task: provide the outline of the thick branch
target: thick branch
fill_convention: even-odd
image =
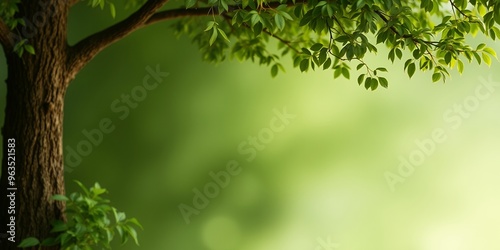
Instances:
[[[11,32],[7,25],[0,19],[0,43],[3,47],[6,54],[12,51],[14,45],[11,36]]]
[[[145,22],[145,25],[148,25],[153,24],[162,21],[170,20],[178,18],[186,17],[199,16],[203,16],[212,15],[218,11],[214,11],[214,8],[206,7],[207,8],[187,9],[184,8],[180,9],[167,10],[159,12],[155,14]]]
[[[205,8],[189,9],[185,9],[185,8],[169,10],[159,12],[153,15],[145,24],[146,25],[152,24],[157,22],[179,18],[185,17],[196,16],[201,16],[214,15],[214,13],[218,13],[217,7],[203,7]],[[275,8],[285,3],[275,2],[270,2],[266,4],[266,8]],[[286,3],[288,6],[292,6],[303,3],[307,3],[307,0],[297,0],[294,2],[290,1]],[[229,5],[229,12],[231,12],[239,9],[242,7],[235,5]],[[251,10],[251,8],[247,6],[246,10]]]
[[[68,66],[71,78],[87,63],[101,51],[108,46],[124,37],[143,26],[155,12],[163,6],[169,0],[148,0],[141,8],[124,20],[118,23],[92,35],[84,39],[70,48],[70,56]]]
[[[87,63],[96,55],[105,48],[111,44],[123,38],[138,29],[161,21],[171,20],[177,18],[198,16],[219,15],[213,13],[218,13],[216,7],[208,7],[193,9],[188,9],[182,8],[155,12],[164,5],[168,0],[150,0],[140,9],[125,20],[97,33],[90,36],[81,41],[71,48],[71,53],[70,60],[68,64],[72,77]],[[266,4],[265,8],[275,8],[284,3],[276,2],[270,2]],[[289,6],[303,3],[307,3],[307,0],[297,0],[294,2],[290,1],[286,3]],[[241,8],[240,6],[235,5],[231,5],[228,10],[231,12]],[[247,9],[250,10],[249,6]],[[76,0],[71,0],[75,2]]]

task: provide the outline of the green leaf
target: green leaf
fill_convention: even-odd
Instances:
[[[16,247],[23,248],[24,248],[36,246],[40,244],[40,242],[37,238],[33,237],[28,237],[21,241],[21,243]]]
[[[495,51],[491,48],[487,47],[488,48],[484,48],[483,51],[495,57],[496,59],[497,57],[497,55]]]
[[[365,89],[366,89],[368,90],[371,86],[371,79],[373,78],[369,77],[365,79],[365,84],[364,82]]]
[[[63,221],[57,220],[53,222],[52,225],[51,233],[58,232],[66,231],[68,228],[68,227]]]
[[[350,38],[346,35],[342,35],[334,39],[337,41],[341,43],[345,43],[345,42],[349,41]]]
[[[447,52],[444,57],[444,60],[446,64],[450,64],[452,57],[452,56],[451,52]]]
[[[378,86],[378,80],[375,78],[371,78],[371,81],[370,86],[372,91],[376,90]]]
[[[390,50],[389,54],[388,55],[388,59],[392,61],[390,62],[394,62],[395,57],[394,59],[394,57],[395,53],[394,55],[394,50]]]
[[[309,66],[309,60],[307,59],[303,59],[300,63],[300,68],[301,72],[307,71]]]
[[[351,45],[349,44],[345,46],[346,50],[346,56],[349,61],[351,61],[354,56],[354,48],[353,46],[349,46]]]
[[[305,54],[310,56],[311,54],[311,53],[307,48],[303,48],[301,49],[304,54],[305,52]]]
[[[342,73],[342,69],[339,67],[337,67],[334,71],[334,78],[338,78]]]
[[[408,66],[407,72],[409,77],[411,78],[414,75],[416,67],[414,63],[410,63]]]
[[[192,7],[196,4],[197,0],[187,0],[185,1],[186,9],[188,8],[191,8]]]
[[[325,63],[323,65],[323,69],[325,70],[330,67],[330,66],[332,62],[333,61],[329,58],[327,59],[326,59]]]
[[[486,44],[485,43],[481,43],[477,46],[476,50],[481,50],[486,47]]]
[[[251,25],[252,27],[259,22],[260,22],[260,16],[256,11],[251,17]]]
[[[262,23],[259,22],[257,23],[253,26],[254,35],[256,36],[260,35],[261,31],[262,33],[263,27]]]
[[[61,244],[63,246],[67,245],[69,241],[73,238],[74,235],[71,235],[70,232],[66,231],[66,232],[59,235]]]
[[[133,239],[136,245],[140,245],[139,244],[137,236],[137,233],[135,229],[131,227],[125,227],[125,228],[128,233]]]
[[[344,67],[343,69],[342,67],[342,74],[346,79],[350,79],[350,74],[348,69]]]
[[[327,11],[328,17],[331,17],[329,18],[333,17],[334,13],[334,11],[331,5],[329,4],[325,6]]]
[[[77,245],[72,245],[66,250],[84,250],[82,249]]]
[[[229,9],[229,7],[226,1],[227,0],[219,0],[219,13],[222,13],[222,10],[225,10],[227,12]],[[221,7],[223,8],[220,8]]]
[[[90,195],[90,194],[87,188],[80,182],[76,180],[73,181],[83,190],[86,195]]]
[[[217,25],[217,23],[213,21],[209,21],[207,24],[207,26],[205,30],[204,30],[205,32],[210,30],[213,29],[214,25]]]
[[[402,51],[398,48],[396,48],[395,51],[398,58],[401,59],[402,57]]]
[[[358,76],[357,81],[360,86],[362,84],[364,80],[365,74],[362,74]]]
[[[106,239],[104,243],[104,245],[108,245],[110,242],[111,244],[111,242],[113,238],[113,231],[111,229],[107,228],[106,230],[105,228],[106,235]]]
[[[458,60],[457,68],[459,73],[462,74],[464,69],[464,65],[462,61],[460,60]]]
[[[294,16],[300,18],[302,16],[303,12],[303,6],[304,5],[300,4],[296,6],[293,11]]]
[[[117,223],[125,220],[126,218],[126,217],[125,213],[121,212],[116,212],[118,211],[114,208],[113,207],[113,211],[115,219]]]
[[[35,55],[35,50],[33,46],[28,44],[24,44],[24,50],[33,55]]]
[[[271,69],[271,76],[274,78],[278,73],[278,68],[277,64],[274,64]]]
[[[480,53],[475,52],[477,51],[472,51],[473,54],[479,65],[480,63],[481,65],[481,58],[479,54]]]
[[[53,195],[52,198],[53,200],[62,201],[68,201],[69,199],[64,195],[60,195],[56,194],[58,195]]]
[[[500,24],[500,10],[497,10],[494,14],[494,19],[497,24]],[[495,10],[500,6],[497,6],[499,5],[495,6]]]
[[[291,15],[284,11],[278,11],[278,13],[282,15],[285,19],[292,21],[293,19]],[[285,6],[284,8],[286,8],[286,6],[287,5],[282,5],[280,6]]]
[[[129,227],[129,233],[132,238],[133,239],[134,239],[135,244],[138,245],[139,245],[139,240],[137,238],[137,232],[131,227]]]
[[[489,54],[483,53],[482,54],[482,58],[485,63],[489,66],[491,66],[491,58],[487,55]]]
[[[142,229],[143,229],[143,227],[138,221],[136,218],[129,218],[131,219],[127,219],[127,223],[131,223],[137,226]],[[277,63],[276,65],[278,65]]]
[[[379,80],[380,85],[385,88],[388,88],[388,82],[386,78],[380,77]]]
[[[111,16],[114,18],[116,17],[116,12],[115,5],[112,3],[109,4]]]
[[[412,61],[412,59],[408,59],[405,63],[404,65],[404,69],[407,70],[408,66]]]
[[[416,59],[420,58],[420,50],[419,49],[415,49],[413,52],[413,57]]]
[[[227,36],[225,32],[220,28],[217,28],[217,29],[220,34],[224,39],[225,40],[228,42],[230,42],[230,41]]]
[[[318,51],[322,49],[323,47],[323,45],[321,43],[317,43],[313,45],[309,48],[313,51]]]
[[[325,1],[321,1],[317,3],[316,7],[320,7],[327,4],[327,2]]]
[[[383,32],[379,34],[378,34],[376,42],[378,44],[386,41],[387,39],[388,32]]]
[[[322,48],[319,53],[318,60],[319,60],[319,64],[321,64],[325,63],[325,62],[327,58],[327,48]]]
[[[121,226],[117,226],[115,229],[116,229],[121,239],[122,238],[123,240],[124,234],[123,230]]]
[[[245,8],[249,5],[250,1],[248,0],[242,0],[241,4],[242,2],[242,8]],[[252,3],[253,5],[253,2]]]
[[[279,14],[276,14],[274,17],[276,25],[277,26],[279,30],[283,30],[285,26],[285,20],[283,16]]]
[[[212,34],[209,41],[210,46],[214,43],[217,38],[218,34],[217,29],[215,28],[213,28]]]
[[[95,7],[99,5],[100,1],[101,0],[92,0],[91,6],[94,8]]]
[[[432,81],[435,82],[439,81],[441,77],[441,74],[439,72],[435,72],[432,76]]]
[[[107,192],[107,190],[100,187],[102,186],[98,185],[100,184],[96,182],[94,185],[94,187],[90,188],[90,190],[94,195],[94,197],[96,197],[102,194]]]

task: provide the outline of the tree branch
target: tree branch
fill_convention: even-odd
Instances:
[[[124,20],[90,36],[82,40],[75,45],[69,48],[68,69],[70,73],[70,77],[72,77],[102,50],[111,44],[121,39],[136,30],[144,26],[144,25],[156,11],[162,7],[169,0],[148,0],[141,8]]]
[[[196,16],[204,16],[211,15],[214,13],[218,13],[217,7],[203,7],[205,8],[189,9],[184,9],[186,8],[162,11],[155,14],[144,24],[148,25],[163,21],[168,20],[185,17]],[[288,6],[294,6],[294,5],[307,3],[307,0],[296,0],[295,2],[289,1],[285,4]],[[266,4],[266,8],[275,8],[286,3],[274,2],[270,2]],[[239,9],[242,7],[235,5],[229,5],[229,12],[231,12]],[[248,6],[245,10],[252,10]]]
[[[5,54],[6,54],[13,50],[14,45],[11,36],[11,32],[7,25],[0,19],[0,45],[2,45],[4,49]]]
[[[156,13],[149,18],[149,19],[143,24],[148,25],[163,21],[170,20],[178,18],[196,16],[205,16],[213,14],[214,12],[214,8],[206,7],[207,8],[187,9],[184,8],[180,9],[167,10]],[[218,12],[216,11],[215,11],[216,14]]]
[[[462,11],[454,2],[450,0],[451,1],[449,1],[452,7],[452,9],[455,9],[464,16],[469,18],[469,16]]]
[[[70,57],[68,63],[69,71],[73,76],[94,57],[105,48],[111,44],[123,38],[138,29],[158,22],[185,17],[202,16],[213,15],[218,12],[216,7],[206,7],[194,9],[188,9],[182,8],[155,12],[160,8],[169,0],[149,0],[139,10],[124,20],[106,29],[92,35],[82,40],[70,48]],[[276,2],[268,2],[265,8],[275,8],[284,3]],[[294,2],[290,1],[286,3],[289,7],[298,4],[305,3],[309,0],[297,0]],[[232,5],[228,7],[230,12],[240,9],[241,7],[237,5]],[[71,0],[73,4],[79,0]],[[248,11],[251,8],[247,7]]]

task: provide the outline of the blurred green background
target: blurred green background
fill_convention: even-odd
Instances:
[[[489,79],[500,84],[497,61],[491,68],[469,64],[461,77],[455,72],[446,84],[431,82],[429,73],[417,72],[411,80],[404,74],[402,63],[390,64],[384,52],[367,59],[373,65],[388,66],[389,89],[367,91],[355,83],[356,71],[351,72],[351,80],[334,79],[331,71],[301,73],[291,67],[291,61],[285,61],[287,72],[272,79],[268,68],[247,62],[231,60],[215,65],[202,62],[197,48],[186,38],[176,39],[166,22],[139,31],[104,51],[83,70],[69,88],[66,99],[64,133],[65,153],[86,138],[81,131],[97,129],[100,119],[109,118],[115,127],[66,177],[68,192],[76,191],[76,186],[71,180],[78,179],[88,186],[97,181],[110,191],[110,198],[115,206],[141,221],[145,229],[139,233],[141,247],[128,243],[115,249],[303,250],[360,250],[373,249],[396,250],[443,250],[500,249],[500,153],[500,86],[487,97],[474,103],[478,86]],[[194,189],[201,190],[214,179],[208,173],[222,171],[230,160],[238,161],[242,169],[198,215],[192,215],[187,225],[179,210],[180,203],[192,206]],[[147,66],[171,73],[123,120],[109,108],[113,102],[143,82]],[[238,150],[239,144],[268,126],[275,109],[284,109],[297,116],[249,162]],[[401,156],[407,159],[419,149],[415,141],[429,140],[434,129],[443,129],[446,139],[427,155],[409,176],[392,191],[384,175],[388,171],[397,174]],[[107,13],[81,5],[71,11],[69,32],[71,44],[115,21]],[[456,128],[444,116],[465,103],[474,107]],[[4,81],[6,69],[3,53],[0,59],[0,80]],[[5,105],[5,85],[1,84],[1,105]],[[122,18],[128,13],[120,10],[116,19]],[[489,43],[499,53],[499,43]]]

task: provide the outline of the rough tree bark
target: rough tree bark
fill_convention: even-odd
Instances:
[[[71,46],[67,45],[67,17],[70,7],[80,0],[30,0],[21,2],[19,15],[28,25],[11,32],[0,18],[0,42],[6,55],[8,68],[7,89],[7,101],[4,124],[2,128],[3,142],[3,156],[0,183],[0,220],[1,236],[5,236],[4,232],[10,231],[11,217],[15,219],[15,243],[4,237],[0,237],[0,249],[5,250],[15,249],[21,240],[27,237],[34,237],[41,239],[48,238],[52,220],[64,220],[64,204],[51,200],[52,195],[65,193],[64,185],[63,152],[62,140],[63,132],[63,116],[64,98],[68,85],[80,70],[103,49],[138,29],[156,22],[189,15],[203,15],[183,10],[156,12],[169,0],[150,0],[126,19]],[[24,54],[21,58],[12,51],[16,42],[25,37],[34,48],[37,55]],[[7,150],[12,148],[12,141],[8,139],[15,139],[15,158],[9,158]],[[41,249],[57,250],[61,247],[45,247]],[[15,175],[13,171],[12,162],[15,162]],[[16,213],[9,213],[13,208]],[[7,178],[13,174],[14,179]]]
[[[10,231],[11,216],[15,216],[15,243],[3,238],[0,244],[0,249],[14,249],[21,239],[32,236],[42,239],[47,237],[51,227],[50,222],[55,219],[64,219],[64,204],[50,199],[53,194],[64,194],[63,149],[62,145],[63,105],[65,93],[70,80],[66,66],[67,56],[66,27],[69,6],[67,1],[54,1],[49,4],[45,1],[23,1],[19,14],[27,19],[27,26],[19,31],[35,47],[36,55],[25,53],[21,58],[16,54],[5,49],[8,67],[7,90],[5,117],[4,125],[2,129],[3,141],[3,148],[2,175],[0,183],[2,233]],[[15,162],[15,179],[11,184],[7,178],[10,174],[7,167],[8,162]],[[7,149],[11,146],[8,139],[15,139],[15,158],[8,159]],[[15,206],[15,214],[9,214],[11,204]],[[15,203],[7,196],[15,193]],[[18,190],[7,190],[12,187]]]

